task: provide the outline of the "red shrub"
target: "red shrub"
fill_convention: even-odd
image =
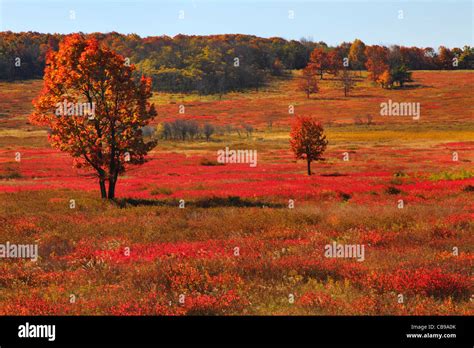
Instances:
[[[472,280],[462,275],[454,273],[443,273],[440,268],[428,269],[421,268],[413,270],[408,270],[400,269],[391,273],[371,273],[365,281],[365,284],[379,292],[395,291],[399,293],[418,294],[437,297],[438,298],[450,297],[463,298],[469,295],[472,289]]]

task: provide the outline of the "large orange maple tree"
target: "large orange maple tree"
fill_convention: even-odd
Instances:
[[[84,37],[78,33],[67,37],[60,43],[58,51],[49,51],[47,55],[43,89],[40,94],[34,101],[34,112],[29,116],[32,123],[49,127],[50,131],[49,140],[52,146],[70,154],[74,159],[75,166],[91,168],[98,179],[102,198],[114,199],[117,180],[129,164],[144,164],[146,154],[157,144],[153,141],[145,142],[142,130],[156,115],[155,107],[148,101],[152,95],[150,78],[135,79],[133,75],[134,67],[127,62],[125,58],[100,45],[96,39]],[[85,113],[77,112],[82,105],[89,105]]]

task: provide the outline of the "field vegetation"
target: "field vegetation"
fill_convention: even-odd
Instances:
[[[130,169],[118,179],[116,201],[101,200],[96,179],[87,171],[73,168],[71,157],[50,147],[47,140],[48,129],[30,125],[31,101],[42,88],[42,80],[0,82],[0,242],[39,244],[39,261],[0,259],[0,314],[24,314],[213,315],[218,314],[389,315],[453,314],[472,315],[474,227],[474,138],[473,99],[474,71],[458,71],[414,71],[405,89],[383,89],[369,81],[364,70],[347,97],[337,80],[329,76],[318,82],[319,92],[308,97],[297,88],[301,71],[291,71],[283,76],[272,76],[261,89],[212,95],[155,92],[152,98],[158,113],[146,135],[158,141],[144,165]],[[323,124],[328,143],[323,161],[313,163],[311,176],[306,175],[306,161],[295,159],[289,145],[290,127],[296,115],[313,116]],[[417,121],[409,117],[380,116],[380,103],[388,101],[421,102],[421,117]],[[217,163],[216,152],[226,147],[258,150],[258,165]],[[365,261],[324,257],[324,247],[332,242],[365,245]],[[163,137],[164,124],[178,119],[196,122],[202,132],[182,140]],[[208,140],[202,131],[207,123],[215,129]],[[179,105],[184,105],[185,113],[179,114]],[[294,105],[294,114],[287,112]]]

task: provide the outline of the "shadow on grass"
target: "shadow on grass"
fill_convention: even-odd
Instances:
[[[334,101],[347,100],[347,97],[342,96],[340,97],[322,97],[318,96],[320,97],[310,98],[309,99],[317,100],[328,101]]]
[[[350,94],[346,97],[349,98],[355,99],[358,98],[373,98],[377,97],[376,95],[368,94]]]
[[[413,84],[409,84],[402,86],[404,87],[396,86],[392,87],[393,90],[402,90],[411,89],[428,88],[433,88],[433,86],[420,84],[415,83]]]
[[[326,177],[333,177],[348,176],[348,174],[344,174],[337,172],[333,172],[335,173],[326,173],[320,174],[321,176]]]
[[[249,207],[272,208],[286,208],[285,204],[260,201],[261,200],[252,200],[242,199],[237,196],[230,196],[226,198],[220,197],[205,198],[192,201],[185,201],[185,207],[209,208],[224,207]],[[140,206],[158,206],[179,207],[181,201],[177,200],[161,200],[145,199],[123,198],[121,199],[116,199],[115,203],[121,208]]]

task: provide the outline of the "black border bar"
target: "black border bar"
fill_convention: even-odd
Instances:
[[[342,346],[372,345],[397,346],[401,345],[428,346],[472,347],[474,340],[474,333],[473,317],[461,316],[337,316],[333,317],[321,316],[270,316],[184,317],[152,317],[72,316],[0,316],[0,348],[7,348],[17,346],[45,346],[76,345],[98,346],[109,345],[143,346],[149,344],[161,346],[200,346],[237,344],[242,345],[275,345]],[[52,343],[46,338],[18,338],[19,326],[28,323],[38,325],[55,325],[55,339]],[[407,334],[453,334],[457,337],[441,338],[426,337],[422,338],[407,338]]]

